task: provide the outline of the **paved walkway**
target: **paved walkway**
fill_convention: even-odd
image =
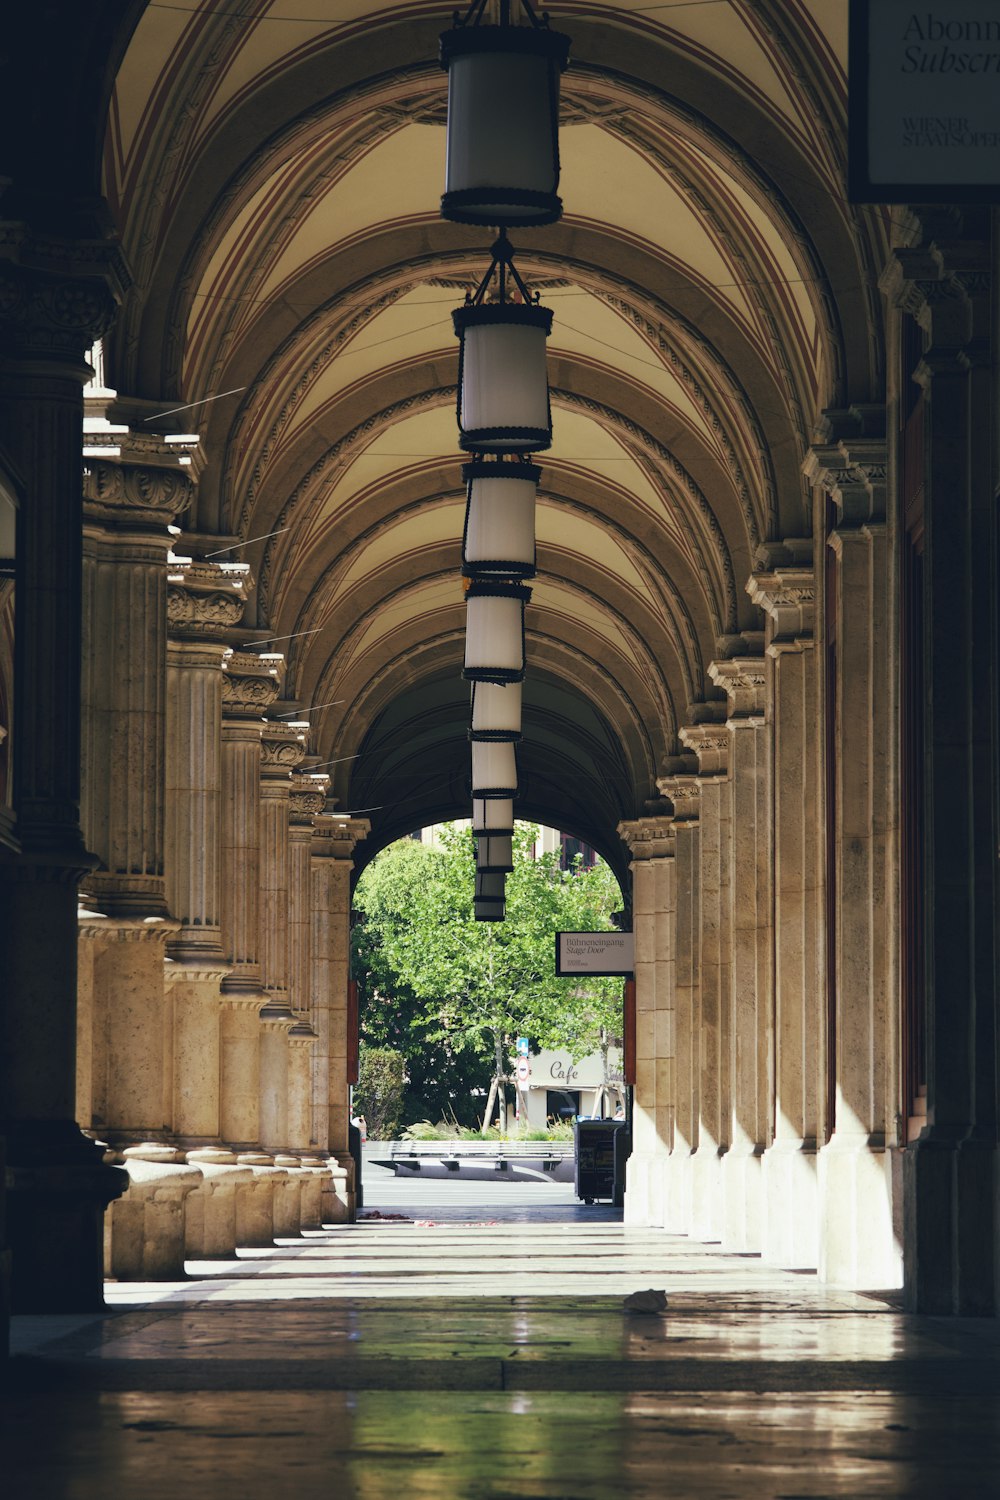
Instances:
[[[606,1497],[717,1497],[930,1496],[955,1500],[1000,1494],[1000,1326],[910,1318],[880,1299],[822,1290],[812,1276],[773,1271],[751,1256],[732,1256],[654,1231],[625,1230],[613,1209],[579,1205],[565,1186],[424,1184],[371,1174],[366,1211],[381,1216],[221,1262],[191,1263],[186,1283],[110,1286],[106,1316],[16,1320],[12,1389],[6,1400],[1,1472],[12,1496],[64,1500],[265,1500],[399,1500],[602,1500]],[[663,1316],[629,1314],[623,1297],[650,1286],[666,1290],[670,1305]]]

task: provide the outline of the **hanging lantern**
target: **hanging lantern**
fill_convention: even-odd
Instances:
[[[484,743],[472,740],[472,789],[474,797],[483,797],[490,800],[511,798],[516,794],[517,786],[516,755],[513,743],[490,741]]]
[[[513,798],[484,798],[479,794],[473,798],[472,832],[477,839],[485,835],[497,836],[502,835],[513,836]]]
[[[477,460],[464,466],[463,477],[467,485],[467,502],[462,555],[464,575],[478,577],[493,574],[511,577],[528,577],[535,573],[535,509],[537,485],[542,470],[530,463]]]
[[[492,246],[490,266],[476,290],[463,307],[453,311],[453,325],[460,342],[458,389],[459,445],[468,452],[527,453],[550,447],[552,434],[546,362],[546,341],[552,326],[552,311],[538,306],[513,264],[513,249],[503,233]]]
[[[477,871],[475,879],[474,906],[474,914],[477,920],[490,920],[501,921],[505,919],[505,875],[500,872]]]
[[[476,839],[476,873],[509,873],[514,869],[513,861],[512,838],[511,834],[483,834]]]
[[[476,740],[505,740],[516,741],[521,738],[522,687],[520,682],[501,684],[486,682],[473,682],[471,698],[471,737]]]
[[[483,0],[474,0],[464,19],[440,37],[440,61],[448,76],[448,108],[446,190],[441,202],[442,217],[463,223],[487,225],[548,224],[560,218],[558,132],[559,75],[567,64],[570,39],[539,22],[529,3],[522,2],[531,27],[511,26],[509,0],[501,0],[500,26],[478,25],[484,9]]]
[[[515,583],[475,580],[467,590],[466,645],[464,675],[467,680],[502,684],[520,682],[525,672],[524,608],[531,596],[530,588]]]

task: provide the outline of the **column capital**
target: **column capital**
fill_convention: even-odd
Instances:
[[[0,327],[7,350],[16,357],[77,362],[81,380],[88,374],[84,359],[87,349],[110,329],[132,280],[120,245],[113,239],[71,239],[34,232],[25,222],[0,221]]]
[[[223,682],[223,711],[226,716],[236,719],[254,720],[259,725],[265,711],[275,702],[281,689],[281,672],[277,663],[284,664],[283,656],[234,651],[229,654],[224,663]]]
[[[346,815],[333,813],[313,816],[313,831],[312,853],[314,857],[350,861],[356,844],[368,837],[371,829],[371,821],[365,818],[351,818]]]
[[[634,860],[646,860],[660,858],[672,858],[675,852],[674,816],[657,815],[633,820],[622,821],[617,826],[618,835],[626,844]]]
[[[184,638],[220,637],[241,619],[246,602],[249,583],[249,565],[242,563],[195,562],[190,559],[170,556],[167,566],[167,607],[168,629],[173,636]]]
[[[312,837],[315,816],[324,812],[330,780],[329,776],[323,773],[293,771],[291,779],[290,808],[292,828],[308,830],[308,838]]]
[[[990,253],[987,238],[967,239],[957,237],[954,233],[923,244],[895,247],[880,279],[879,286],[889,303],[912,316],[926,332],[934,345],[961,346],[969,342],[988,311],[991,288]]]
[[[815,577],[812,567],[790,567],[778,566],[771,571],[752,574],[747,583],[747,591],[753,602],[759,606],[772,623],[767,649],[769,655],[777,654],[775,648],[796,642],[811,641],[813,637],[815,596]]]
[[[195,491],[194,482],[180,461],[185,455],[183,448],[165,441],[158,433],[116,433],[110,448],[118,447],[119,452],[97,457],[87,453],[85,445],[83,480],[84,509],[87,519],[118,528],[131,525],[144,528],[165,528],[191,506]]]
[[[261,775],[264,782],[277,781],[291,793],[291,775],[306,755],[306,737],[302,730],[290,724],[266,722],[261,730]]]
[[[730,736],[725,724],[706,723],[682,727],[678,732],[678,737],[697,757],[700,777],[721,777],[727,774]]]
[[[884,436],[872,437],[844,437],[833,443],[812,445],[802,466],[807,479],[830,495],[840,512],[838,525],[859,525],[884,518],[887,468],[887,448]]]
[[[765,710],[766,666],[763,657],[748,657],[744,656],[709,663],[708,674],[712,681],[727,693],[729,702],[729,716],[728,725],[732,726],[760,719]]]
[[[673,816],[675,828],[696,825],[699,818],[700,804],[701,778],[696,774],[678,774],[657,778],[656,783],[658,790],[670,800],[674,808]]]

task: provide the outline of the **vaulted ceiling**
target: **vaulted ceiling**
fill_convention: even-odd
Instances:
[[[342,809],[374,808],[368,854],[412,827],[468,812],[467,688],[460,677],[464,616],[459,557],[464,503],[455,414],[457,351],[449,314],[485,268],[491,235],[441,221],[446,80],[437,62],[437,35],[451,23],[446,6],[338,0],[177,0],[144,6],[116,76],[105,142],[103,183],[137,283],[106,351],[105,377],[133,419],[202,435],[198,502],[179,547],[195,555],[237,541],[255,579],[247,625],[290,640],[285,695],[311,718],[315,759],[329,762]],[[651,6],[606,1],[555,6],[551,22],[573,38],[562,98],[562,222],[513,235],[521,271],[555,313],[549,352],[555,439],[541,463],[537,577],[528,614],[521,813],[587,838],[622,866],[615,824],[642,811],[683,724],[716,694],[705,670],[727,637],[760,625],[744,587],[761,542],[809,534],[811,509],[800,466],[823,408],[878,398],[883,370],[872,318],[874,265],[884,224],[844,200],[846,7],[838,0],[700,0]]]

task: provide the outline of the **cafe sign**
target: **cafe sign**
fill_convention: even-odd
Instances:
[[[937,0],[936,4],[917,6],[910,0],[851,0],[849,50],[849,197],[855,202],[991,202],[1000,196],[1000,7],[997,0]]]

